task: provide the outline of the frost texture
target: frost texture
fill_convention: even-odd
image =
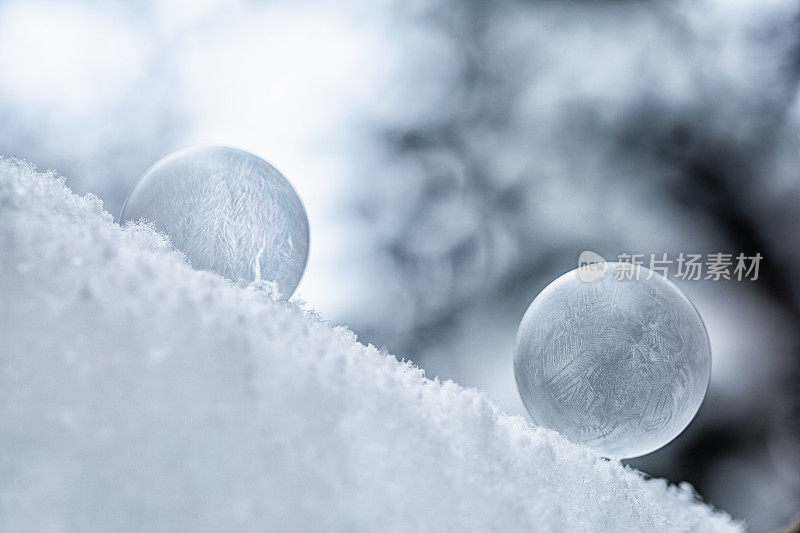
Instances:
[[[707,333],[699,315],[691,303],[674,284],[645,268],[609,262],[609,268],[600,278],[588,283],[581,280],[576,269],[556,279],[538,295],[524,316],[515,343],[515,373],[522,400],[537,424],[557,430],[575,442],[584,443],[608,457],[634,457],[654,451],[671,441],[689,424],[703,401],[711,374],[711,354]]]
[[[195,146],[178,151],[157,162],[133,189],[122,210],[121,221],[151,221],[158,230],[168,234],[175,247],[182,251],[192,266],[198,269],[209,270],[233,281],[274,283],[285,298],[291,296],[301,279],[308,255],[309,234],[306,214],[300,199],[284,176],[267,162],[242,150],[218,146]]]
[[[420,370],[370,346],[362,346],[346,328],[334,328],[288,304],[271,302],[259,292],[240,289],[212,274],[192,270],[158,233],[145,226],[118,227],[94,197],[76,197],[53,174],[37,174],[21,162],[0,161],[0,530],[338,530],[739,531],[741,526],[696,500],[689,487],[672,487],[600,458],[550,431],[530,428],[521,418],[506,416],[479,392],[426,379]]]

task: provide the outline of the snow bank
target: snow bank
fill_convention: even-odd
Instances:
[[[38,174],[24,163],[0,159],[0,530],[342,530],[739,531],[740,525],[696,500],[689,487],[675,487],[602,459],[548,431],[531,428],[524,420],[502,414],[482,393],[424,378],[422,371],[370,346],[360,345],[348,329],[331,326],[289,304],[274,303],[255,292],[235,287],[212,274],[192,271],[164,238],[146,226],[118,227],[96,198],[74,196],[53,173]]]

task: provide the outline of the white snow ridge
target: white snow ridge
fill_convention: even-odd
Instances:
[[[288,304],[279,304],[208,273],[193,271],[159,234],[144,226],[119,227],[94,196],[77,197],[53,173],[37,173],[25,163],[0,159],[0,530],[5,531],[447,531],[740,531],[741,524],[697,501],[689,487],[675,487],[598,457],[554,433],[529,426],[523,419],[502,414],[482,393],[424,378],[422,371],[372,347],[361,345],[347,328],[332,327]]]

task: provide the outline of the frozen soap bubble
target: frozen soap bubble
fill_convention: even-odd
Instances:
[[[221,146],[196,146],[177,151],[158,161],[141,179],[130,194],[122,210],[121,221],[146,219],[153,222],[158,229],[170,236],[176,248],[183,251],[193,268],[212,271],[233,281],[266,282],[276,288],[279,296],[287,298],[294,292],[304,271],[308,253],[309,235],[306,213],[298,196],[284,176],[267,162],[245,151]]]
[[[711,352],[705,327],[695,307],[672,282],[642,267],[620,263],[606,263],[607,270],[582,281],[577,269],[563,275],[547,286],[532,302],[520,324],[514,348],[515,377],[522,400],[535,423],[557,430],[571,440],[587,445],[605,457],[628,458],[652,452],[674,439],[690,422],[699,408],[706,393],[711,371]]]

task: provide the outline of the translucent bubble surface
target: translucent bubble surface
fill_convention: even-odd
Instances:
[[[711,368],[711,353],[706,330],[698,313],[691,303],[673,283],[645,268],[633,266],[633,279],[617,279],[630,275],[621,271],[632,266],[609,262],[607,271],[591,282],[581,281],[576,269],[556,279],[536,297],[524,316],[517,334],[514,359],[515,376],[522,400],[535,423],[554,429],[576,442],[584,443],[603,455],[615,458],[635,457],[656,450],[671,441],[687,426],[698,410],[707,390]]]
[[[170,236],[175,246],[184,253],[193,268],[212,271],[233,281],[274,283],[281,297],[287,298],[294,292],[304,271],[308,253],[309,237],[307,217],[299,197],[284,176],[267,162],[245,151],[221,146],[196,146],[177,151],[157,162],[136,185],[123,207],[121,221],[145,219],[153,222],[158,229]]]

